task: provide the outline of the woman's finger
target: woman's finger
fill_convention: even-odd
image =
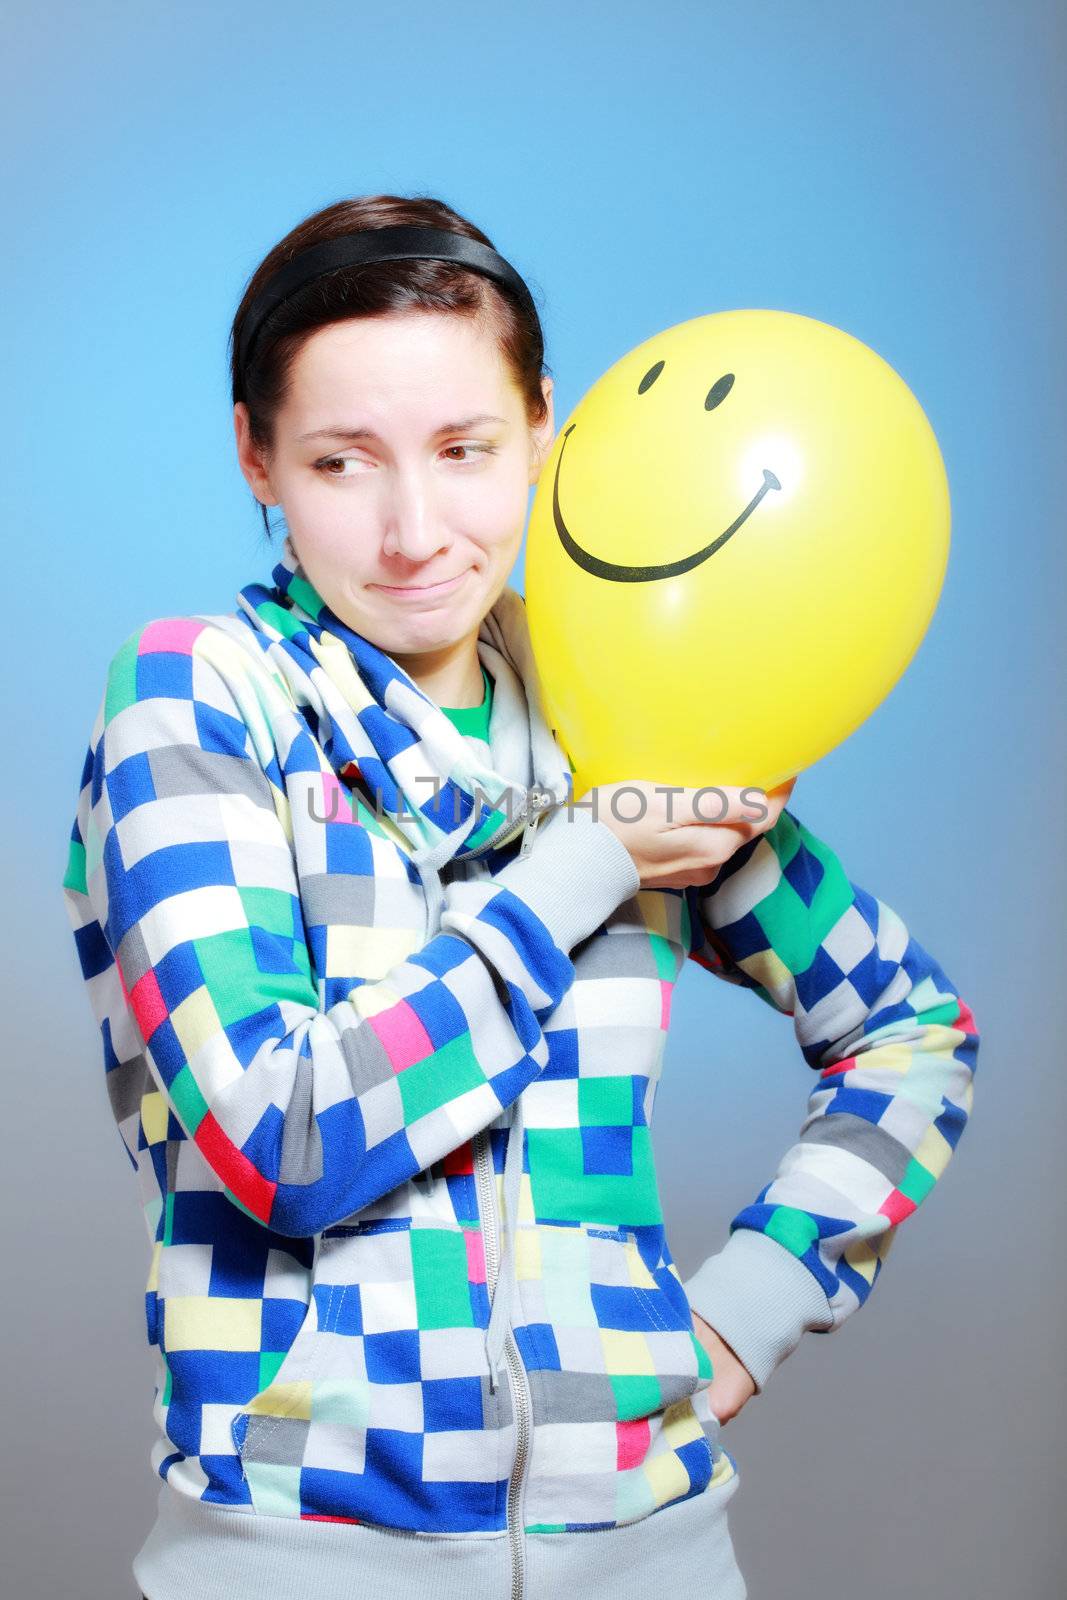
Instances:
[[[765,820],[767,809],[767,793],[755,785],[741,787],[709,785],[698,787],[685,787],[673,797],[673,816],[679,825],[708,823],[747,826],[758,825]]]

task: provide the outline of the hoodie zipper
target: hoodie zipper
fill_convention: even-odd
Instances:
[[[526,858],[532,847],[536,830],[550,810],[557,804],[549,792],[536,788],[530,797],[527,817],[523,828],[522,841],[518,854],[519,858]]]
[[[504,824],[500,832],[469,853],[469,858],[475,857],[491,849],[498,849],[522,833],[522,841],[518,855],[524,857],[529,854],[537,827],[550,812],[566,802],[556,801],[549,790],[542,789],[536,782],[527,792],[527,797],[519,816]]]
[[[532,1428],[532,1406],[527,1376],[512,1331],[508,1327],[504,1343],[516,1428],[516,1456],[508,1483],[506,1519],[512,1558],[510,1600],[523,1600],[525,1592],[525,1540],[523,1500]],[[473,1138],[474,1169],[482,1213],[487,1285],[491,1296],[495,1295],[499,1266],[499,1227],[489,1131],[483,1128]]]

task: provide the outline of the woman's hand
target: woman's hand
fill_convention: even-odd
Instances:
[[[765,792],[754,786],[738,787],[716,786],[715,791],[686,788],[673,792],[640,779],[597,786],[580,798],[595,800],[594,818],[605,822],[627,847],[639,871],[642,888],[681,888],[712,883],[722,865],[746,842],[774,827],[795,785],[796,777]],[[617,790],[630,791],[622,797],[623,820],[613,815],[611,797]],[[640,816],[630,814],[636,811],[635,791],[645,802]],[[710,820],[719,811],[722,818]]]
[[[712,1327],[694,1310],[692,1314],[695,1335],[711,1358],[714,1376],[707,1392],[711,1409],[724,1425],[735,1416],[756,1391],[755,1382],[743,1364]]]

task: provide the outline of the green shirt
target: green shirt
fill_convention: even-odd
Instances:
[[[493,681],[482,663],[481,669],[484,683],[483,700],[479,706],[455,708],[440,707],[463,734],[477,738],[489,745],[489,728],[492,703]]]

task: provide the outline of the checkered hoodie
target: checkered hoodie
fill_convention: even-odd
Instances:
[[[788,809],[700,889],[645,889],[622,841],[570,795],[570,772],[545,719],[520,596],[508,588],[482,624],[477,651],[495,680],[490,745],[464,735],[388,656],[345,626],[316,595],[287,541],[270,585],[243,588],[234,614],[158,618],[137,630],[112,657],[83,769],[63,891],[102,1047],[111,1108],[138,1181],[151,1250],[144,1313],[157,1364],[159,1519],[133,1570],[152,1600],[286,1593],[404,1595],[550,1595],[649,1562],[646,1578],[706,1581],[727,1548],[722,1512],[739,1476],[708,1400],[712,1361],[693,1331],[693,1308],[720,1332],[761,1388],[805,1332],[836,1330],[870,1295],[896,1232],[942,1174],[969,1115],[978,1039],[972,1014],[942,970],[885,904],[849,881],[836,855]],[[687,958],[788,1016],[814,1083],[799,1136],[764,1189],[732,1220],[728,1242],[683,1283],[665,1233],[649,1132],[676,982]]]

